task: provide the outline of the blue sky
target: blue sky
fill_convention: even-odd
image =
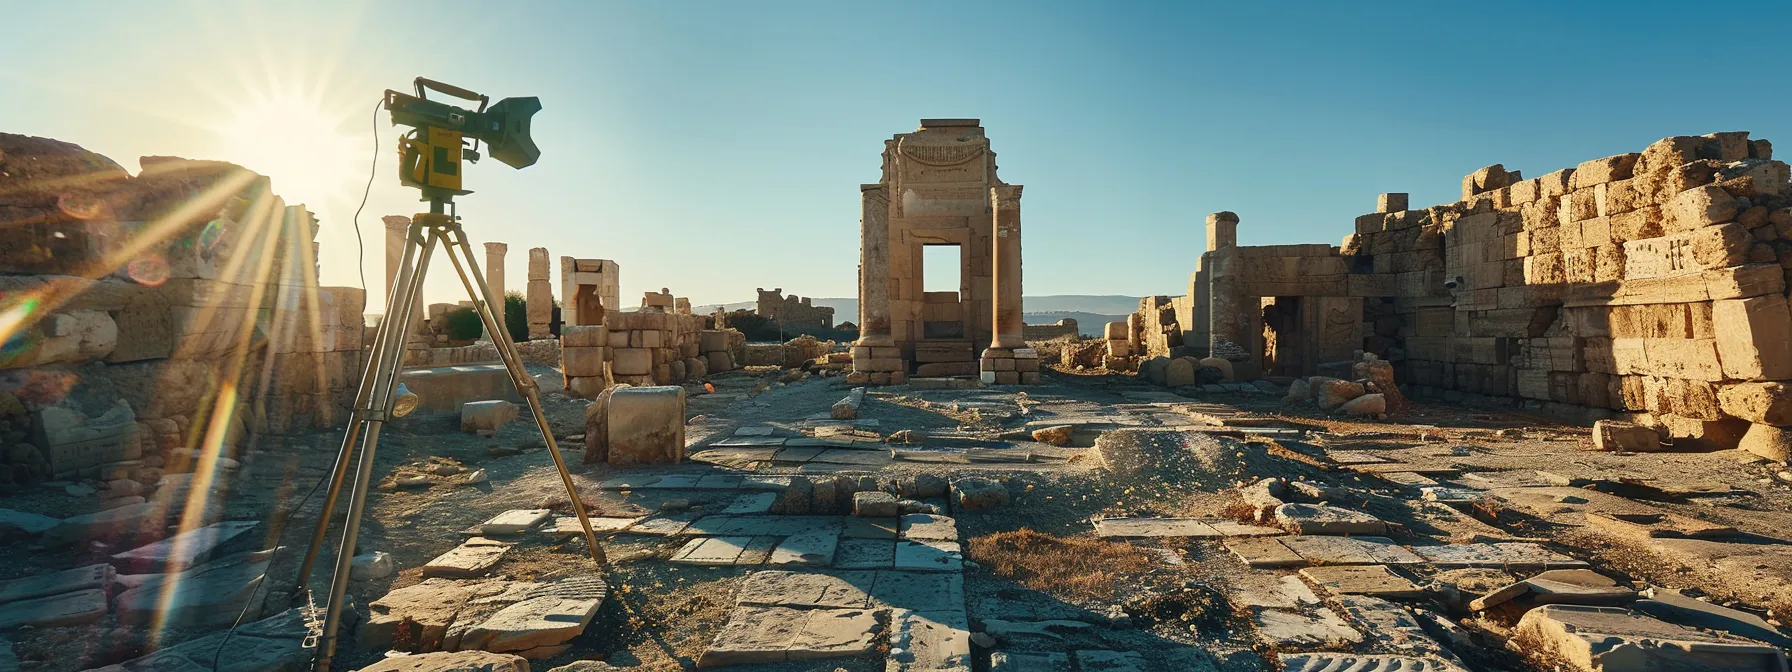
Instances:
[[[661,286],[701,303],[752,300],[754,287],[778,287],[812,297],[856,294],[858,183],[877,180],[882,140],[926,117],[981,117],[1008,182],[1022,184],[1027,294],[1181,294],[1203,244],[1203,216],[1218,209],[1238,212],[1242,245],[1338,241],[1382,191],[1410,191],[1415,206],[1454,201],[1462,175],[1496,161],[1534,176],[1596,157],[1638,150],[1662,136],[1738,130],[1792,144],[1782,36],[1792,22],[1786,3],[1728,3],[1721,10],[1678,3],[1210,3],[529,2],[507,3],[190,2],[126,3],[70,0],[15,5],[0,64],[0,130],[73,141],[136,170],[136,156],[154,154],[253,162],[272,148],[304,157],[275,190],[320,212],[325,283],[357,285],[351,217],[367,174],[373,106],[384,88],[408,89],[413,76],[430,76],[499,97],[539,95],[545,108],[534,121],[541,162],[520,172],[489,160],[471,169],[461,210],[473,239],[508,241],[510,288],[522,289],[528,248],[620,262],[624,303]],[[394,130],[381,118],[381,165],[362,224],[373,290],[383,286],[378,215],[412,213],[418,206],[391,171]],[[243,139],[269,98],[303,100],[324,112],[330,139]],[[460,298],[449,268],[433,269],[428,300]]]

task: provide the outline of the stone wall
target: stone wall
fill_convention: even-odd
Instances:
[[[834,308],[824,306],[813,306],[811,297],[784,296],[780,287],[770,291],[758,287],[757,292],[756,315],[780,323],[786,331],[807,329],[828,330],[833,328]]]
[[[569,393],[591,398],[610,385],[675,385],[738,368],[744,359],[744,337],[737,330],[707,330],[709,317],[652,310],[636,311],[607,311],[605,325],[568,326],[562,337],[562,367]]]
[[[1028,341],[1043,341],[1068,337],[1080,337],[1078,322],[1072,318],[1064,318],[1053,324],[1041,325],[1029,324],[1023,325],[1023,338]]]
[[[316,219],[302,206],[285,204],[266,178],[231,164],[145,156],[135,177],[110,160],[65,142],[0,133],[0,313],[18,318],[0,329],[0,425],[8,429],[5,463],[20,473],[0,473],[0,482],[53,476],[95,475],[103,468],[155,456],[173,470],[190,463],[194,448],[233,450],[246,431],[295,434],[346,420],[364,336],[361,289],[317,286]],[[208,426],[217,426],[211,446],[201,444]]]

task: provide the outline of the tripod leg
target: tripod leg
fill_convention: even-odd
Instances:
[[[309,544],[297,575],[294,599],[303,594],[326,536],[342,486],[373,397],[379,372],[386,369],[386,357],[394,355],[402,362],[402,352],[409,325],[414,318],[415,297],[421,292],[421,282],[412,282],[412,273],[415,268],[422,242],[419,227],[413,225],[409,233],[399,270],[389,291],[384,318],[376,332],[372,348],[363,363],[359,386],[348,426],[332,471],[331,480]]]
[[[542,407],[538,385],[523,366],[520,356],[501,320],[496,317],[485,297],[489,296],[487,285],[474,258],[471,247],[459,226],[456,222],[444,237],[453,236],[444,243],[449,250],[448,256],[474,303],[516,387],[528,404],[565,487],[572,507],[582,527],[593,559],[600,566],[607,564],[606,554],[598,543],[583,503],[557,445]],[[464,268],[460,260],[462,255],[467,262]]]
[[[407,300],[401,312],[402,322],[382,321],[382,327],[390,326],[394,329],[381,329],[384,339],[368,405],[359,411],[364,415],[365,430],[342,536],[333,574],[324,623],[313,668],[318,672],[329,672],[336,645],[342,614],[342,602],[345,596],[380,433],[393,406],[393,396],[403,364],[403,345],[410,323],[413,303]],[[420,291],[436,241],[433,237],[421,237],[422,247],[416,269],[400,268],[408,295]],[[415,236],[406,248],[419,242]],[[419,226],[413,223],[412,233],[417,233]]]

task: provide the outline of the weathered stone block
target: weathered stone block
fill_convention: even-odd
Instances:
[[[603,368],[607,350],[603,347],[562,347],[562,370],[565,375],[571,377],[602,377],[604,372]]]
[[[654,366],[653,351],[641,348],[619,348],[611,351],[613,359],[612,370],[616,375],[651,375]]]
[[[1722,360],[1722,371],[1731,378],[1742,380],[1792,380],[1792,314],[1783,295],[1770,295],[1713,302],[1712,316],[1716,333],[1717,350]]]
[[[1751,425],[1738,442],[1736,447],[1767,459],[1782,462],[1792,461],[1792,431],[1778,426],[1757,423]]]
[[[1722,189],[1714,186],[1706,186],[1681,192],[1663,204],[1664,230],[1670,232],[1690,231],[1701,227],[1732,221],[1739,212],[1737,200]]]
[[[608,441],[608,463],[614,466],[642,464],[671,464],[684,462],[685,392],[682,387],[631,387],[614,390],[610,393],[606,410]]]
[[[1778,426],[1792,426],[1792,389],[1779,382],[1746,382],[1727,385],[1718,392],[1718,400],[1721,410],[1725,413],[1754,423]]]

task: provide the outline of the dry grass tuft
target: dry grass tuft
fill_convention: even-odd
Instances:
[[[1153,566],[1153,557],[1126,543],[1103,541],[1090,537],[1058,537],[1024,528],[1018,530],[989,534],[969,539],[968,556],[1001,577],[1011,579],[1031,589],[1056,595],[1090,599],[1110,599],[1125,576],[1144,572]]]

